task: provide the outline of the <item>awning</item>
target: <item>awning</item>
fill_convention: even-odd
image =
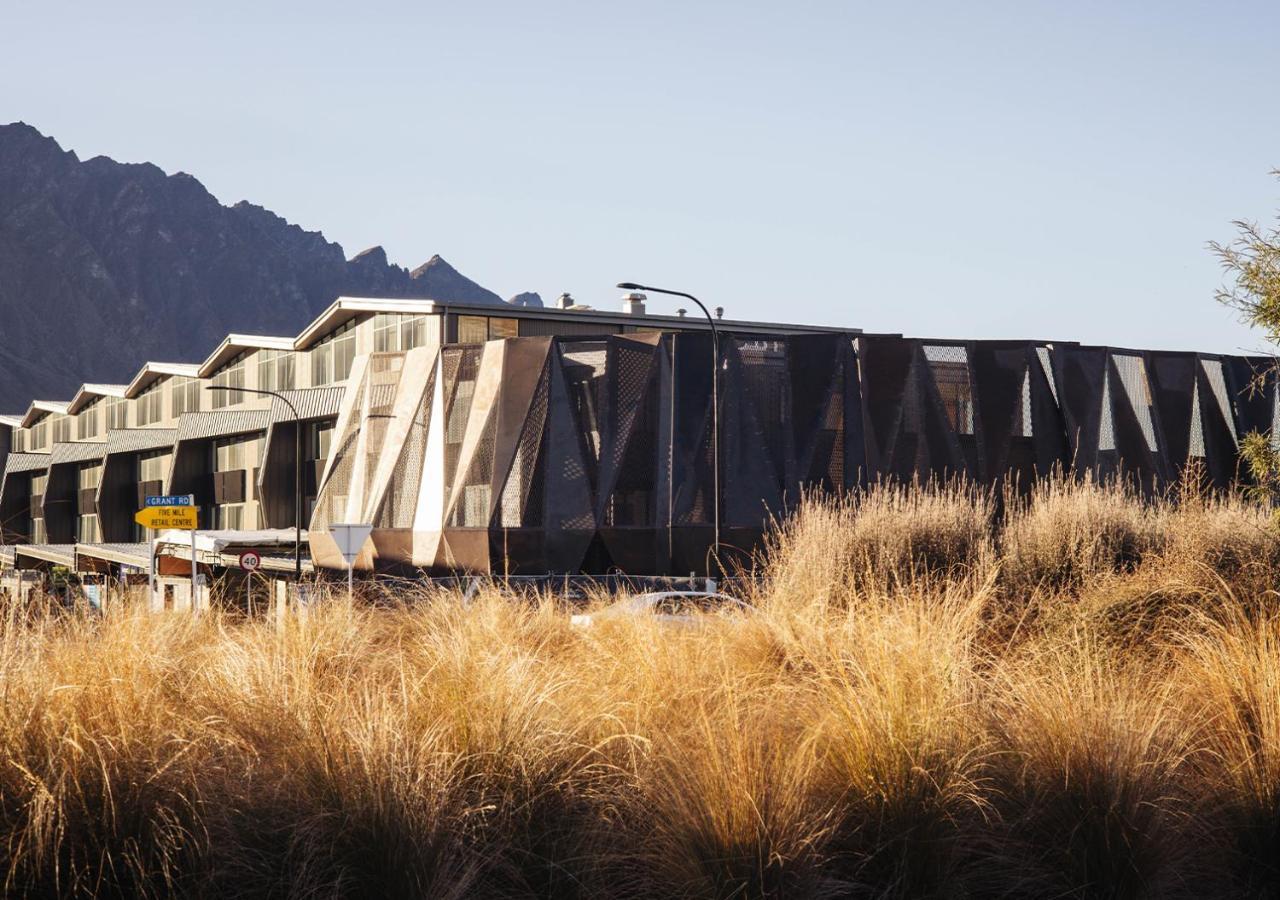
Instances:
[[[21,568],[42,567],[50,564],[69,567],[73,567],[75,560],[75,544],[21,544],[14,545],[15,557],[15,568]]]
[[[86,557],[111,563],[131,566],[142,569],[148,568],[148,545],[144,543],[89,544],[75,544],[75,551],[77,558],[77,568],[79,568],[79,557]]]

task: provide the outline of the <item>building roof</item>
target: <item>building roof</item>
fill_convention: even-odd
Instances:
[[[176,376],[181,377],[198,377],[201,365],[192,363],[172,363],[148,361],[141,368],[126,387],[125,397],[134,398],[154,382],[163,378]]]
[[[122,398],[126,396],[127,385],[119,384],[93,384],[85,383],[77,392],[67,406],[67,414],[74,414],[86,407],[89,403],[98,398],[105,397]]]
[[[14,414],[10,415],[0,415],[0,425],[5,425],[14,428],[18,428],[22,427],[22,422],[23,416],[20,414]]]
[[[637,314],[579,306],[568,310],[552,307],[525,307],[503,304],[474,304],[423,299],[368,298],[343,296],[337,299],[299,334],[294,344],[295,349],[304,350],[347,321],[359,315],[370,313],[433,314],[455,312],[546,320],[565,317],[568,321],[614,325],[649,325],[655,330],[702,330],[710,329],[704,318],[698,314],[686,316],[672,315]],[[787,333],[845,331],[856,334],[861,329],[724,319],[718,319],[715,324],[727,330]],[[672,305],[678,307],[680,299],[671,297]]]
[[[29,428],[46,415],[55,414],[66,414],[70,402],[65,402],[38,400],[33,400],[26,411],[21,422],[21,427]]]
[[[207,377],[242,351],[258,349],[293,350],[295,343],[294,338],[275,336],[251,335],[233,333],[227,336],[198,368],[199,377]]]
[[[294,343],[294,348],[300,350],[307,349],[326,335],[352,318],[367,313],[428,314],[438,311],[437,301],[421,299],[344,297],[337,299],[300,333]],[[491,310],[498,308],[491,304],[482,307]]]

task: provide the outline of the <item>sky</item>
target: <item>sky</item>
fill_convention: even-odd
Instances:
[[[564,291],[596,307],[619,308],[618,280],[691,291],[732,318],[819,323],[918,336],[1056,339],[1158,349],[1257,350],[1262,341],[1212,298],[1224,277],[1206,243],[1232,238],[1234,218],[1273,222],[1280,202],[1280,125],[1273,96],[1280,79],[1280,4],[721,2],[335,2],[0,2],[0,121],[25,120],[86,159],[99,154],[191,173],[224,203],[248,199],[341,243],[349,256],[380,243],[393,261],[412,268],[436,253],[502,296],[533,289],[549,300]],[[653,297],[651,312],[680,305]]]

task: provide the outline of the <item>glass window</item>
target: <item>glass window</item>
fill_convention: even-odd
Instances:
[[[265,390],[292,390],[295,386],[295,360],[293,351],[269,350],[259,350],[258,355],[258,388]]]
[[[214,451],[214,470],[221,472],[256,468],[259,464],[260,438],[238,438],[222,439],[215,442]]]
[[[71,417],[67,415],[59,415],[54,417],[52,430],[54,443],[65,443],[71,441]]]
[[[101,464],[94,464],[81,467],[78,472],[78,486],[80,490],[85,490],[98,487],[100,482],[102,469]]]
[[[14,429],[11,434],[11,450],[14,452],[24,452],[26,433],[24,429]]]
[[[139,426],[158,423],[163,419],[163,410],[162,403],[163,395],[162,388],[163,382],[157,381],[139,395],[135,402],[137,423]]]
[[[33,517],[32,522],[32,543],[39,544],[47,542],[47,531],[43,517]]]
[[[139,456],[137,466],[137,479],[138,483],[164,481],[169,467],[170,455],[168,451],[161,450],[145,454]]]
[[[500,317],[489,317],[489,339],[513,338],[518,336],[518,320],[514,318]]]
[[[171,413],[172,417],[176,418],[184,413],[198,412],[200,408],[200,390],[201,386],[199,378],[183,377],[175,377],[170,380],[170,391]]]
[[[306,459],[311,460],[327,459],[329,455],[335,424],[331,422],[317,422],[310,426],[304,434]]]
[[[247,357],[247,352],[242,352],[226,364],[213,375],[212,382],[214,386],[230,388],[245,387],[245,364]],[[244,401],[245,395],[239,391],[231,390],[220,390],[212,392],[211,409],[219,409],[240,404]]]
[[[244,510],[245,504],[222,504],[214,507],[214,528],[225,530],[235,530],[242,529],[244,525]]]
[[[407,351],[425,345],[427,330],[427,317],[423,315],[403,315],[401,319],[400,327],[401,341],[401,349]]]
[[[327,336],[311,351],[312,371],[312,386],[320,386],[344,380],[349,376],[355,354],[355,321],[351,320]]]
[[[94,437],[98,434],[100,417],[99,401],[94,400],[76,415],[76,431],[77,439],[85,439]]]
[[[42,498],[46,491],[48,480],[48,474],[45,472],[33,476],[31,480],[31,495],[33,499],[38,498]]]
[[[488,340],[488,318],[483,316],[471,316],[459,315],[457,321],[457,342],[461,344],[470,344],[483,343]]]
[[[31,450],[44,450],[48,445],[48,423],[47,418],[41,420],[32,427],[31,432]]]
[[[106,430],[126,429],[128,425],[128,412],[129,404],[127,400],[113,397],[105,400]]]
[[[425,344],[426,338],[426,315],[379,313],[374,316],[374,352],[391,352],[406,351]]]
[[[78,520],[77,539],[79,543],[97,543],[101,541],[101,534],[97,514],[80,515]]]
[[[377,313],[374,318],[374,352],[391,352],[400,350],[400,333],[398,325],[399,316],[386,313]]]

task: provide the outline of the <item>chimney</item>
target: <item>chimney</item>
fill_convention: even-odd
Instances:
[[[645,294],[637,292],[630,292],[623,296],[623,314],[642,316],[646,314],[645,302],[646,298]]]
[[[564,292],[557,298],[556,305],[558,309],[569,309],[576,303],[568,292]]]

